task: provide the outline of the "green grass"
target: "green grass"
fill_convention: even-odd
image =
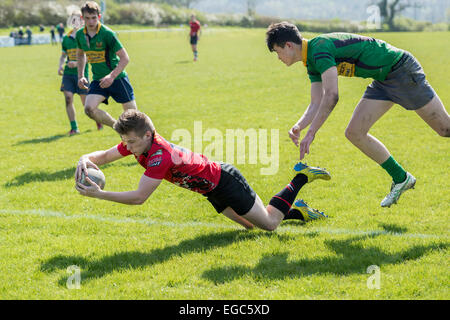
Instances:
[[[396,106],[375,125],[371,132],[385,143],[398,161],[417,178],[416,189],[403,194],[398,205],[385,209],[378,205],[390,188],[390,177],[345,139],[344,130],[369,80],[339,78],[340,102],[313,142],[307,163],[327,167],[334,178],[329,182],[319,181],[304,187],[300,194],[309,204],[326,212],[331,218],[304,225],[293,222],[283,223],[276,232],[246,231],[215,212],[204,197],[164,182],[143,206],[128,206],[80,196],[74,189],[73,173],[80,155],[116,145],[120,139],[109,127],[97,133],[94,123],[84,115],[79,99],[75,100],[81,135],[66,137],[69,128],[57,69],[60,47],[44,45],[0,49],[4,79],[0,93],[2,159],[0,163],[0,299],[449,299],[449,164],[450,142],[436,135],[416,114]],[[176,129],[186,129],[193,133],[194,121],[202,121],[203,131],[213,127],[225,133],[227,129],[279,129],[279,169],[276,175],[260,175],[263,164],[238,164],[239,168],[265,203],[291,179],[291,169],[298,156],[298,151],[288,138],[287,132],[309,104],[309,84],[302,64],[287,68],[264,45],[264,30],[232,30],[204,33],[199,46],[200,59],[195,65],[184,33],[122,33],[121,38],[132,60],[127,69],[134,88],[139,109],[150,115],[159,133],[169,140]],[[410,51],[418,58],[443,102],[449,105],[448,77],[449,33],[376,33],[377,37]],[[107,191],[134,190],[143,171],[131,157],[104,167]],[[65,286],[69,275],[65,269],[76,264],[81,270],[81,290],[70,290]],[[372,265],[380,266],[382,288],[373,290],[367,288],[367,268]],[[121,114],[121,106],[111,101],[105,109],[116,118]]]

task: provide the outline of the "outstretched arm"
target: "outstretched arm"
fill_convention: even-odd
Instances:
[[[117,149],[117,145],[107,150],[101,151],[97,151],[81,156],[76,168],[75,175],[75,181],[77,182],[81,180],[81,175],[83,171],[87,175],[87,168],[92,167],[98,169],[98,166],[112,162],[119,159],[123,157]]]
[[[101,188],[94,182],[88,178],[86,180],[92,185],[88,187],[84,185],[79,182],[77,182],[76,188],[82,195],[100,199],[107,200],[130,205],[139,205],[144,203],[148,198],[156,189],[158,187],[162,180],[150,178],[145,175],[143,175],[140,180],[139,184],[138,189],[133,191],[119,192],[113,192],[101,190]]]
[[[317,132],[321,127],[328,117],[334,108],[337,103],[339,98],[338,91],[338,79],[337,68],[334,66],[326,70],[322,75],[322,80],[323,94],[321,102],[317,112],[305,136],[300,144],[300,161],[304,158],[305,154],[309,154],[309,150]]]
[[[301,131],[311,124],[317,112],[322,99],[323,91],[322,86],[322,82],[312,82],[311,85],[311,101],[308,107],[305,112],[295,125],[289,130],[289,135],[291,139],[298,148],[299,145],[299,140]]]

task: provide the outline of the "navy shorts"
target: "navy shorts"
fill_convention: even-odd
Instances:
[[[89,87],[89,94],[95,94],[104,96],[106,99],[102,102],[108,105],[108,99],[110,96],[118,103],[126,103],[131,101],[135,99],[133,89],[129,80],[127,76],[119,79],[115,79],[113,83],[110,87],[106,88],[100,88],[100,80],[93,80]]]
[[[217,187],[204,195],[213,206],[218,213],[224,212],[222,211],[228,207],[230,207],[239,215],[244,215],[250,211],[254,204],[256,199],[256,194],[247,182],[239,170],[232,165],[224,163],[221,163],[221,176]]]
[[[384,81],[375,80],[368,86],[362,98],[378,100],[387,100],[398,104],[408,110],[416,110],[422,107],[432,100],[436,93],[426,79],[425,74],[420,64],[414,56],[407,52],[405,52],[400,60],[394,65]]]
[[[192,45],[196,45],[198,41],[198,36],[196,35],[194,36],[190,36],[190,44]]]
[[[78,76],[76,75],[63,75],[61,84],[60,91],[64,92],[65,91],[71,92],[74,94],[86,95],[88,94],[88,90],[79,88],[78,83]]]

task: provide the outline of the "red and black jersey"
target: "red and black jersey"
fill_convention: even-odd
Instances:
[[[164,179],[176,185],[203,194],[211,191],[218,185],[221,174],[221,167],[218,163],[211,161],[202,154],[198,154],[169,142],[155,132],[152,144],[150,150],[136,159],[146,170],[143,175],[156,179]],[[123,143],[117,145],[118,152],[123,156],[127,156],[132,154]]]
[[[193,21],[191,21],[189,22],[190,26],[190,36],[196,36],[201,27],[200,24],[201,23],[197,20]]]

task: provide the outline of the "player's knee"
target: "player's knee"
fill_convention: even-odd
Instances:
[[[64,100],[66,103],[66,107],[70,107],[73,103],[73,97],[72,95],[64,94]]]
[[[436,125],[434,126],[434,130],[442,137],[450,137],[450,118],[448,118],[448,121],[441,121]]]
[[[86,105],[84,110],[86,115],[91,118],[93,119],[94,117],[95,112],[95,108],[91,106],[87,105]]]
[[[345,131],[345,137],[349,140],[353,142],[355,141],[359,141],[361,139],[362,135],[360,131],[354,129],[353,127],[349,126],[348,126]]]
[[[277,225],[270,225],[268,226],[263,230],[267,231],[272,232],[276,230],[277,229]]]
[[[356,131],[351,127],[349,125],[345,130],[345,137],[349,140],[351,141],[356,139],[357,135]]]
[[[123,109],[124,111],[132,109],[137,110],[137,106],[136,103],[128,103],[123,105]]]
[[[65,98],[65,103],[66,107],[67,107],[71,106],[73,101],[73,97],[69,96],[66,95]]]
[[[267,223],[266,223],[259,226],[258,227],[266,231],[272,232],[276,230],[279,224],[278,223],[274,223],[271,222]]]
[[[443,137],[450,137],[450,126],[446,126],[448,127],[442,127],[438,130],[438,134]]]

